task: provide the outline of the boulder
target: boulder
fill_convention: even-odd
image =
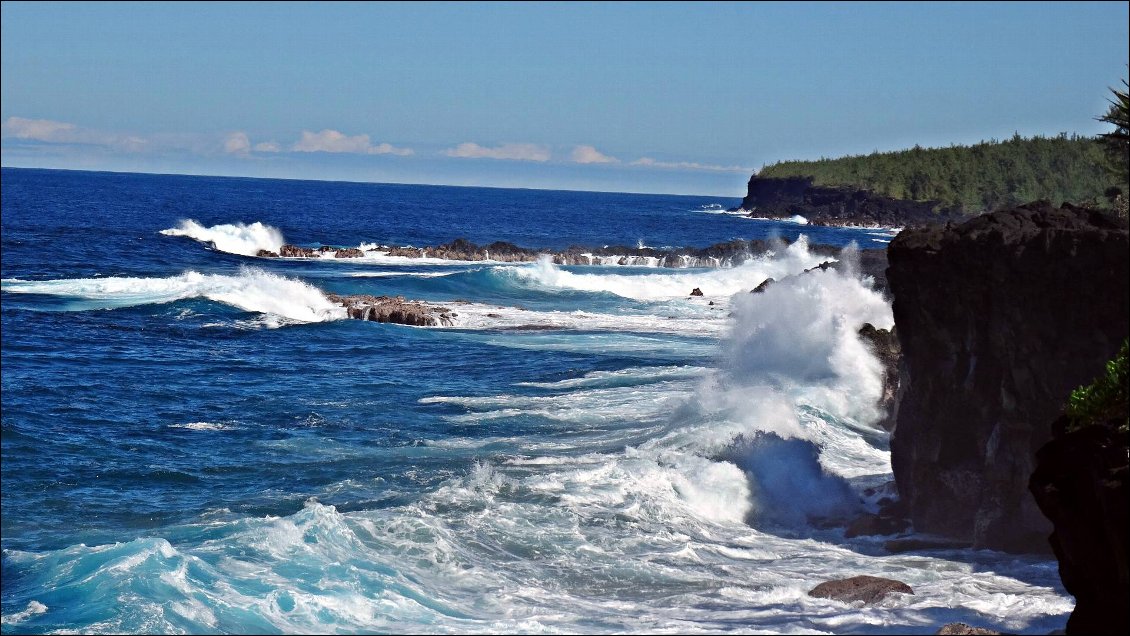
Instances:
[[[857,576],[850,578],[825,582],[818,585],[809,592],[809,596],[820,598],[829,598],[847,603],[860,602],[867,604],[874,604],[893,594],[914,594],[913,589],[905,583],[896,580],[870,576]]]
[[[701,289],[696,287],[690,292],[690,296],[702,296],[704,295]]]
[[[999,635],[1001,632],[986,628],[973,626],[963,623],[949,623],[945,625],[935,633],[939,635],[956,636],[978,636]]]
[[[334,255],[335,258],[358,258],[364,256],[364,252],[358,248],[349,248],[345,249],[337,249]]]
[[[286,258],[313,258],[316,254],[315,249],[300,247],[294,245],[286,244],[281,247],[279,251],[279,256]]]
[[[258,257],[278,258],[279,254],[275,252],[263,249],[259,249],[256,255]]]
[[[331,301],[345,307],[350,318],[362,320],[418,326],[450,326],[454,323],[455,313],[448,308],[416,301],[410,301],[401,296],[392,297],[388,296],[354,295],[342,296],[334,294],[326,294]]]
[[[971,542],[976,547],[1018,552],[1047,551],[1050,526],[1028,491],[1028,479],[1036,467],[1036,451],[1052,438],[1049,427],[1072,389],[1088,382],[1126,337],[1130,300],[1127,223],[1097,211],[1040,202],[980,216],[961,224],[904,230],[889,244],[887,278],[893,298],[893,311],[902,350],[896,421],[891,443],[892,465],[900,496],[906,501],[915,530]]]

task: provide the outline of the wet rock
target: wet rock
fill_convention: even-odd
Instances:
[[[701,289],[696,287],[690,292],[690,296],[703,296],[703,291],[702,293]]]
[[[279,256],[286,258],[313,258],[316,254],[315,250],[288,244],[282,246],[279,251]]]
[[[950,623],[945,625],[935,633],[939,635],[958,636],[969,636],[998,635],[1002,633],[991,629],[980,627],[976,627],[963,623]]]
[[[763,293],[768,287],[776,282],[774,278],[769,277],[763,281],[755,288],[749,292],[754,294]]]
[[[263,249],[260,249],[255,256],[259,257],[278,258],[279,254],[275,252]]]
[[[902,354],[896,424],[891,441],[892,465],[900,496],[908,502],[915,530],[972,542],[975,547],[1017,552],[1047,551],[1051,527],[1028,490],[1028,478],[1036,468],[1036,451],[1052,438],[1050,428],[1072,388],[1089,383],[1126,337],[1130,305],[1130,247],[1126,221],[1068,205],[1057,208],[1043,202],[983,215],[961,224],[904,230],[890,243],[887,275]]]
[[[896,580],[870,576],[857,576],[852,578],[830,581],[819,584],[809,592],[809,596],[820,598],[829,598],[847,603],[860,602],[867,604],[874,604],[892,594],[914,594],[913,589],[905,583]]]
[[[899,385],[899,364],[901,357],[901,347],[894,327],[890,330],[878,329],[869,323],[865,323],[859,330],[858,334],[863,341],[879,359],[883,366],[883,390],[878,407],[886,414],[878,424],[883,430],[892,431],[897,420],[897,407],[896,398]]]
[[[909,522],[903,518],[892,516],[886,516],[878,514],[866,514],[857,518],[848,525],[844,534],[845,538],[852,538],[860,536],[893,535],[901,533],[909,527]]]
[[[416,301],[410,301],[401,296],[392,297],[388,296],[355,295],[341,296],[334,294],[326,294],[330,300],[346,308],[347,314],[350,318],[362,320],[418,326],[449,326],[453,324],[455,315],[449,308]]]
[[[363,257],[364,253],[361,249],[355,248],[349,248],[347,249],[340,249],[335,252],[335,258],[356,258]]]

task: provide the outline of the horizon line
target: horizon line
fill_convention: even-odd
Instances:
[[[318,178],[274,177],[253,176],[230,174],[206,174],[186,172],[142,172],[118,170],[99,170],[75,168],[57,168],[36,166],[0,165],[0,169],[58,171],[101,174],[199,177],[235,179],[269,180],[326,183],[340,183],[366,185],[415,186],[428,187],[459,188],[506,190],[525,190],[551,192],[566,192],[612,194],[626,194],[640,196],[668,196],[691,197],[701,196],[726,199],[741,199],[745,195],[726,195],[699,193],[679,193],[637,192],[614,190],[587,190],[562,188],[517,187],[413,182],[359,181],[346,179]]]

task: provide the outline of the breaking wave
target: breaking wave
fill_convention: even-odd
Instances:
[[[277,228],[258,222],[250,224],[237,223],[233,224],[222,224],[206,227],[194,220],[182,220],[177,227],[159,231],[162,235],[173,236],[184,236],[211,246],[218,251],[247,256],[256,256],[260,250],[277,252],[285,242],[282,234]]]
[[[192,271],[175,276],[161,278],[117,277],[29,281],[5,278],[0,284],[4,292],[47,295],[72,300],[64,308],[69,310],[111,309],[165,303],[194,298],[205,298],[246,311],[277,316],[296,322],[308,323],[335,320],[346,317],[344,309],[328,300],[320,290],[304,282],[252,268],[244,268],[236,275],[204,274]]]

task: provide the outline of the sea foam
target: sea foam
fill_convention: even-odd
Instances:
[[[194,220],[182,220],[177,227],[163,230],[159,233],[169,236],[184,236],[200,242],[212,245],[214,249],[224,252],[247,256],[256,256],[260,250],[277,252],[285,242],[282,233],[277,228],[258,222],[247,224],[240,223],[222,224],[206,227]]]
[[[205,298],[247,311],[278,316],[297,322],[320,322],[346,318],[345,309],[334,304],[318,289],[304,282],[252,268],[243,268],[238,275],[204,274],[192,271],[175,276],[160,278],[132,277],[115,277],[29,281],[5,278],[0,284],[5,292],[38,294],[81,300],[66,307],[76,310],[107,309],[166,303],[193,298]]]

